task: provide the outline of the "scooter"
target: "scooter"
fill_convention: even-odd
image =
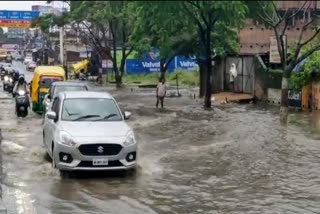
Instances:
[[[20,90],[19,89],[18,93],[14,94],[14,95],[16,99],[16,113],[18,117],[26,117],[28,114],[28,109],[30,105],[28,93],[27,95],[26,91]]]
[[[8,92],[11,93],[13,89],[13,78],[11,76],[7,75],[4,76],[3,90]]]

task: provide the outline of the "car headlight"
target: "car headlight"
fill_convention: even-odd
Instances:
[[[127,135],[126,139],[124,143],[125,146],[130,146],[135,144],[136,142],[135,137],[133,132],[129,132]]]
[[[9,82],[13,82],[13,79],[11,78],[10,77]]]
[[[10,80],[9,79],[8,76],[5,76],[4,79],[6,81]]]
[[[24,96],[26,92],[22,90],[19,90],[18,93],[20,96]]]
[[[70,134],[66,133],[68,132],[61,131],[59,135],[59,143],[69,146],[75,146],[76,144],[73,140]]]

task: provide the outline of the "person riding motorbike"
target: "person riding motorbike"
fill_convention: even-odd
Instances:
[[[13,80],[14,84],[18,82],[16,81],[18,81],[20,76],[19,71],[16,71],[15,69],[13,76]]]
[[[14,87],[13,92],[14,96],[16,94],[21,90],[26,92],[26,94],[30,92],[29,91],[27,83],[25,80],[24,75],[20,75],[17,82]]]
[[[26,96],[29,92],[28,86],[25,80],[24,75],[20,75],[18,80],[14,87],[13,92],[13,94],[14,98],[17,94],[18,96],[19,91],[24,91]],[[18,107],[17,102],[16,103],[15,112],[17,115]]]

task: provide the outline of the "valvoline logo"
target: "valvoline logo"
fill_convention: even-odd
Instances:
[[[149,52],[149,55],[152,60],[156,60],[157,57],[159,57],[159,53],[157,52],[158,53],[153,52]]]

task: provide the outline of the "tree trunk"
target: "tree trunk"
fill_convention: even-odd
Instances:
[[[113,68],[115,75],[116,86],[117,88],[121,87],[122,81],[122,77],[119,73],[117,62],[117,55],[116,42],[114,38],[113,40],[113,51],[114,49],[113,54]]]
[[[212,85],[212,63],[211,44],[211,30],[209,26],[208,27],[206,31],[206,41],[207,39],[206,46],[206,69],[207,67],[206,75],[207,73],[206,80],[206,88],[205,99],[205,103],[204,107],[207,108],[211,108],[211,103]]]
[[[206,67],[204,63],[200,62],[199,65],[199,81],[200,85],[199,90],[199,97],[202,98],[204,97],[206,88],[206,75],[207,77]]]
[[[288,105],[288,77],[284,76],[282,77],[281,94],[281,99],[280,116],[280,122],[283,124],[287,124],[288,112],[289,112]]]
[[[125,58],[122,58],[121,61],[119,70],[120,72],[120,76],[123,77],[125,68]]]
[[[206,74],[206,79],[205,102],[205,108],[211,108],[211,100],[212,88],[212,84],[211,79],[212,81],[212,69],[211,58],[208,57],[206,63],[206,69],[207,67]]]
[[[165,67],[165,63],[166,59],[162,58],[160,60],[160,78],[161,80],[165,78],[165,74],[166,70]]]

